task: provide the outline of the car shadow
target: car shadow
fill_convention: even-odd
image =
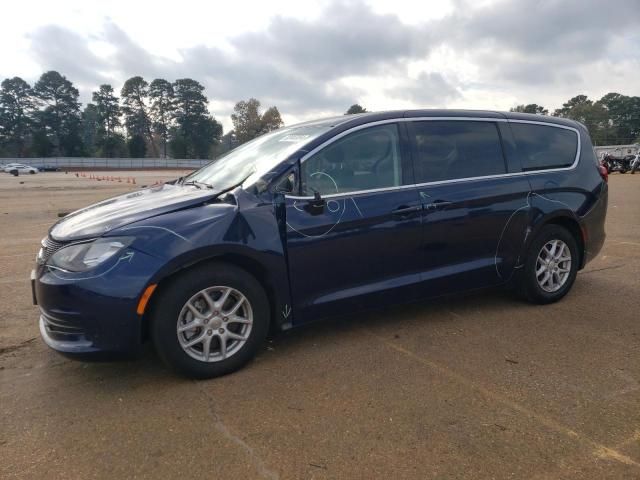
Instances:
[[[498,308],[502,310],[505,306],[523,304],[513,293],[504,289],[488,289],[450,296],[427,300],[423,300],[401,305],[394,305],[374,310],[363,310],[353,314],[327,318],[283,332],[276,333],[269,338],[268,348],[293,349],[306,342],[311,341],[318,343],[325,341],[331,341],[335,336],[367,330],[371,330],[388,325],[392,322],[399,328],[411,325],[416,322],[427,323],[455,323],[457,318],[442,313],[449,312],[453,309],[472,310],[482,310],[490,314],[492,310]]]
[[[431,300],[425,300],[409,304],[391,306],[375,310],[364,310],[354,314],[332,317],[283,332],[271,334],[262,350],[257,354],[257,361],[244,368],[271,368],[270,363],[280,361],[282,357],[305,348],[305,344],[314,344],[333,343],[346,334],[358,335],[366,330],[374,330],[393,321],[398,328],[408,327],[415,322],[440,323],[444,322],[454,324],[459,320],[452,316],[442,314],[454,309],[486,311],[488,316],[493,309],[503,310],[507,305],[523,304],[508,291],[496,289]],[[194,381],[183,377],[167,368],[158,356],[150,342],[148,341],[134,358],[111,358],[106,361],[79,362],[70,360],[56,364],[63,370],[72,369],[76,381],[85,385],[92,384],[99,388],[109,389],[108,385],[114,383],[123,383],[131,386],[141,383],[185,383]],[[68,375],[68,371],[60,374]]]

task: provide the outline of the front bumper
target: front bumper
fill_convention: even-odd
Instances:
[[[41,336],[45,343],[51,348],[62,353],[66,353],[71,354],[75,353],[86,354],[98,351],[92,344],[90,340],[84,336],[83,332],[71,331],[58,323],[54,323],[44,314],[40,314],[39,327]]]
[[[132,259],[105,266],[102,271],[93,272],[89,275],[61,273],[44,266],[39,266],[32,275],[32,285],[34,300],[40,307],[39,327],[42,338],[49,347],[65,355],[86,358],[135,353],[142,343],[142,316],[136,313],[137,303],[150,278],[159,267],[158,260],[137,251]]]

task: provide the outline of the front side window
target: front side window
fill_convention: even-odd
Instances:
[[[578,137],[575,131],[558,127],[515,122],[510,124],[514,137],[521,164],[524,171],[569,167],[574,163],[576,157],[578,142]]]
[[[411,135],[414,142],[414,166],[416,183],[423,183],[502,174],[507,173],[497,126],[493,122],[479,121],[445,121],[433,121],[411,122],[410,127]]]
[[[330,144],[303,162],[301,168],[302,191],[304,195],[313,195],[316,191],[323,195],[393,187],[402,185],[402,166],[400,150],[398,128],[396,124],[385,124],[364,129],[350,134]]]

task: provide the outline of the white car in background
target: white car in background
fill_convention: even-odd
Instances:
[[[36,174],[39,170],[35,167],[30,166],[23,164],[16,163],[12,163],[4,166],[3,168],[4,172],[8,173],[12,173],[16,172],[22,174]]]

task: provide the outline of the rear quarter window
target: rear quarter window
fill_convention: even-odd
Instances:
[[[569,167],[575,162],[578,145],[578,136],[575,131],[559,127],[524,123],[509,123],[513,133],[517,151],[524,171],[539,170]]]

